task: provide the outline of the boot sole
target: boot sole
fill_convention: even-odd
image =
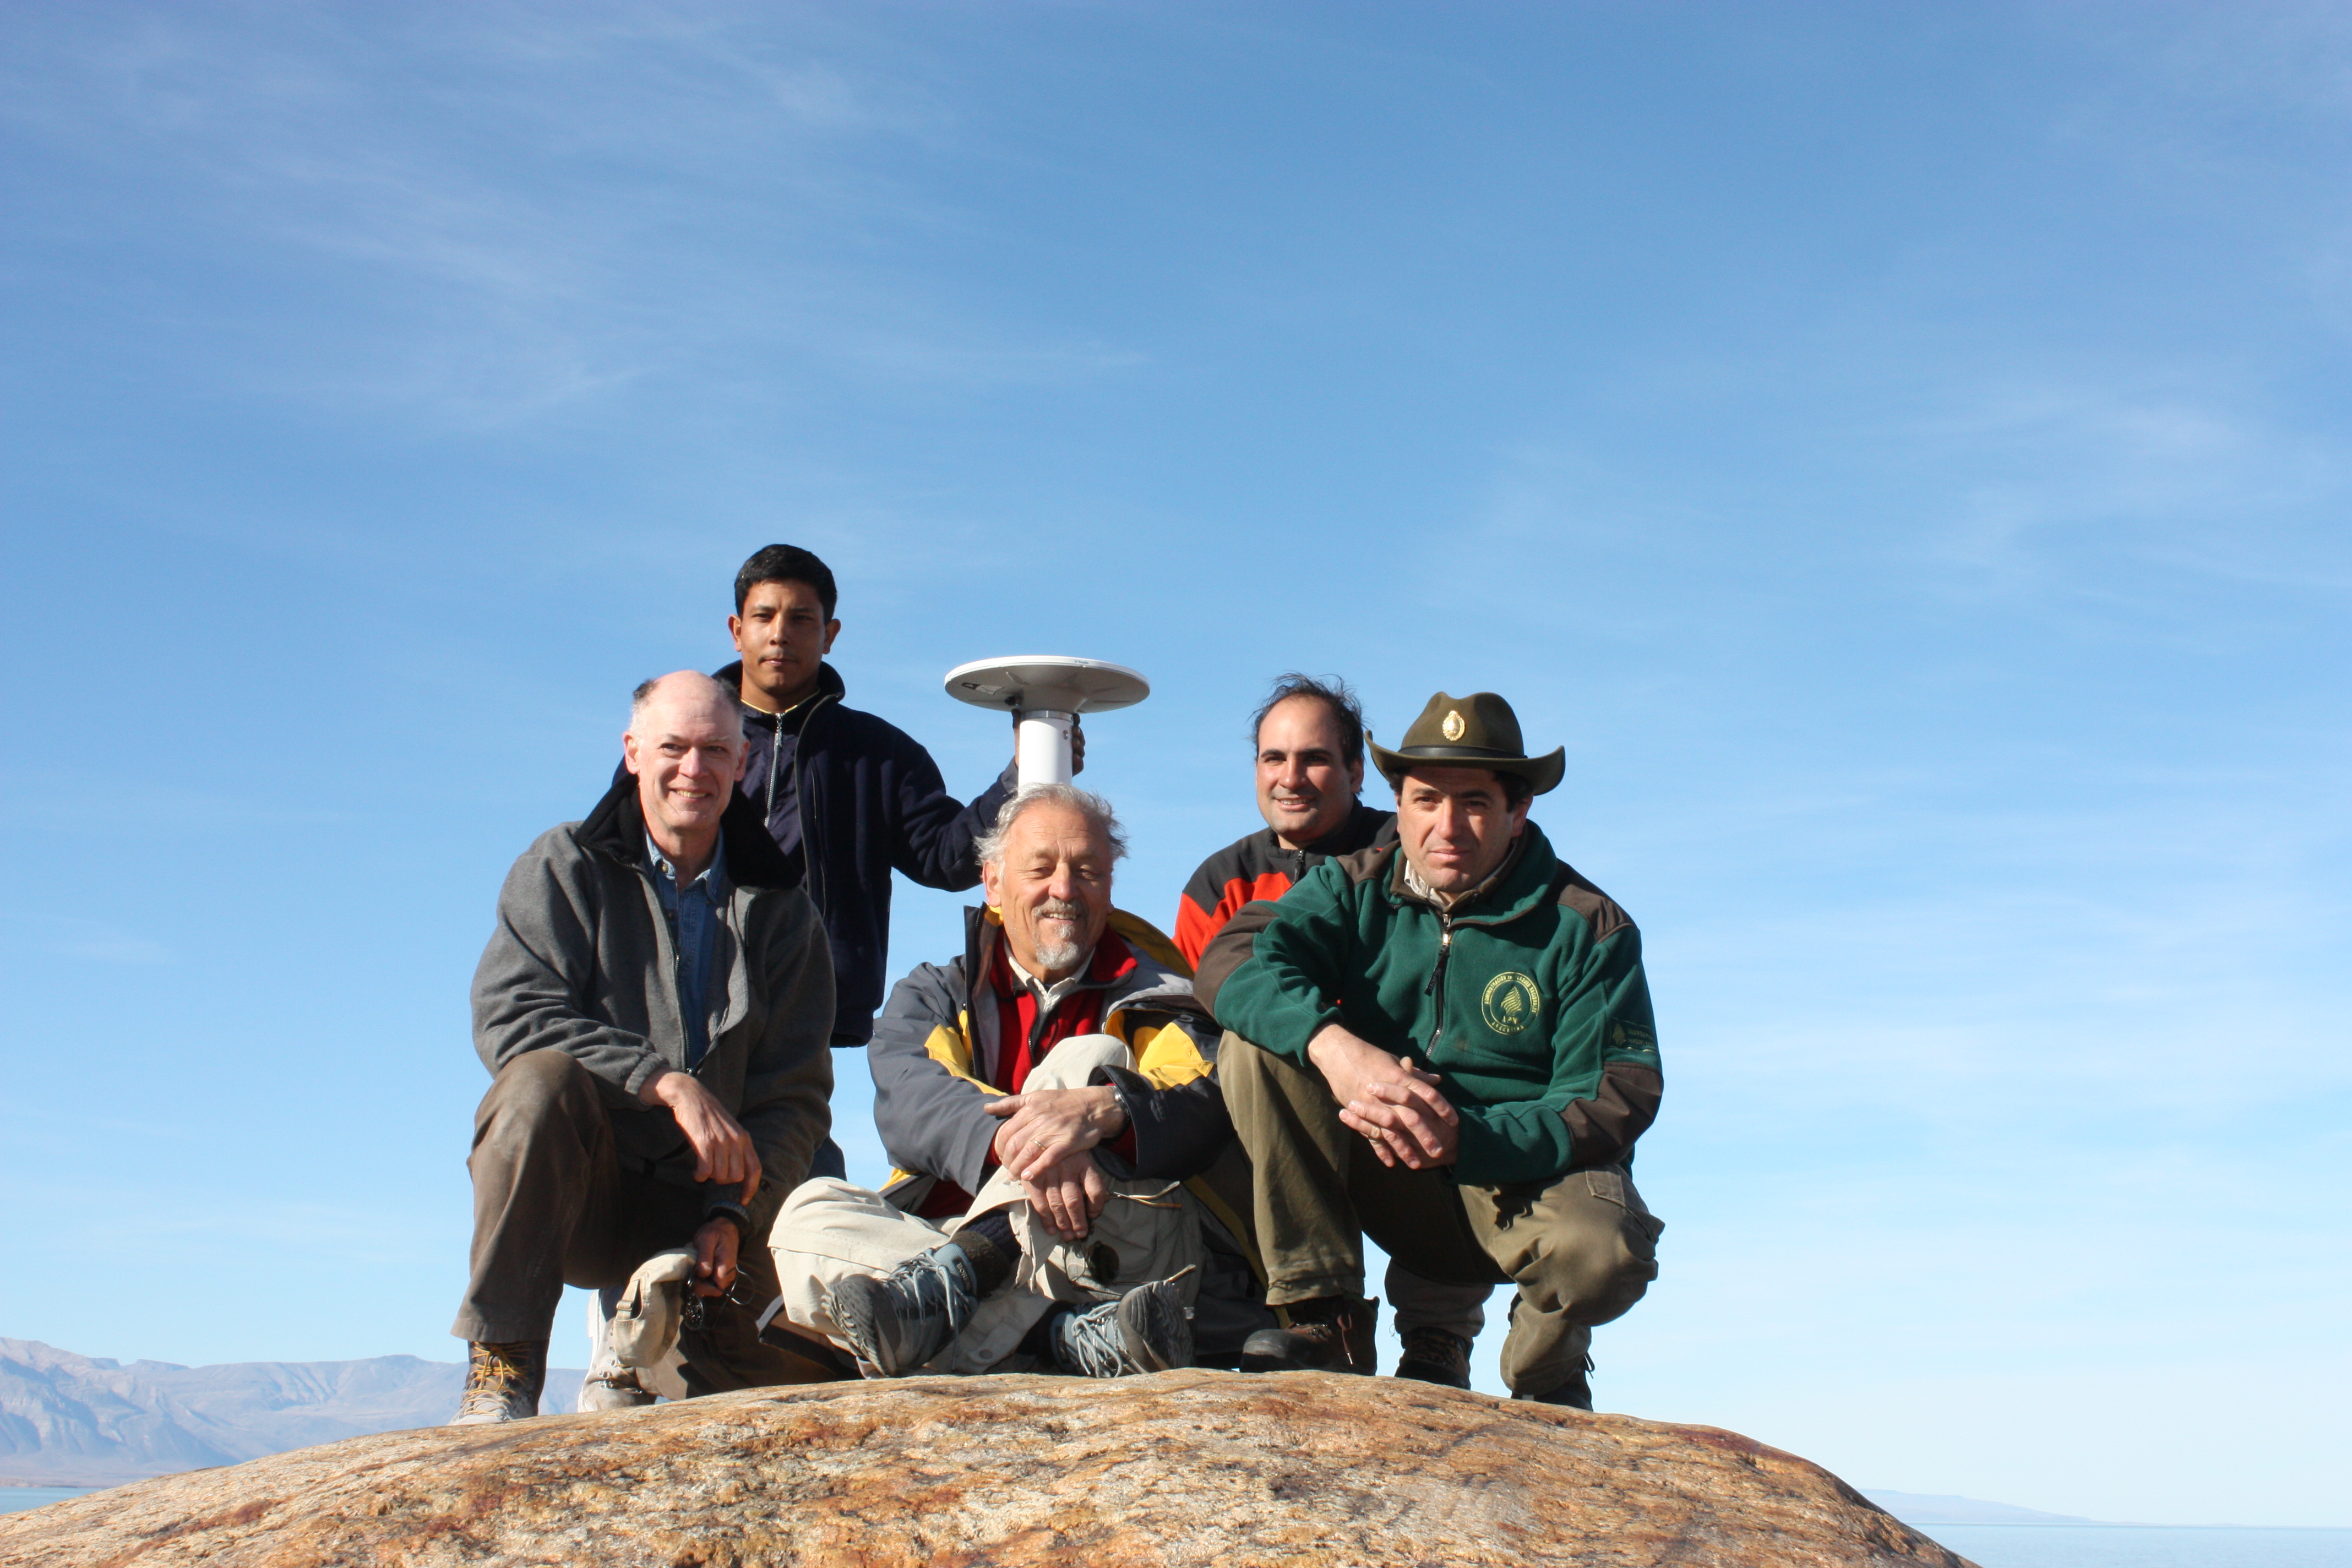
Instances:
[[[1121,1301],[1117,1316],[1127,1360],[1143,1373],[1154,1373],[1190,1365],[1194,1352],[1191,1323],[1176,1292],[1162,1286],[1132,1292]]]
[[[884,1300],[882,1282],[856,1275],[834,1286],[828,1297],[828,1311],[844,1337],[851,1342],[859,1357],[876,1367],[886,1377],[901,1376],[908,1366],[922,1363],[903,1361],[895,1345],[886,1345],[885,1322],[895,1328],[898,1321]]]

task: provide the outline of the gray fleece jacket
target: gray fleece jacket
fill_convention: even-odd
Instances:
[[[600,1081],[623,1167],[691,1185],[694,1157],[670,1110],[638,1099],[645,1083],[661,1069],[687,1070],[675,943],[646,861],[645,826],[633,776],[618,780],[587,819],[547,831],[512,866],[499,897],[496,927],[480,960],[471,994],[476,1049],[493,1075],[523,1052],[557,1048],[573,1057]],[[762,1237],[782,1198],[805,1177],[814,1152],[829,1133],[834,984],[826,935],[791,862],[778,851],[754,807],[738,792],[722,819],[729,895],[718,916],[709,991],[709,1049],[693,1074],[750,1132],[762,1166],[761,1188],[747,1207],[751,1240]],[[706,1184],[706,1212],[730,1212],[740,1188]]]

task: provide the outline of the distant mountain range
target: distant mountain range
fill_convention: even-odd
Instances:
[[[0,1485],[104,1486],[190,1469],[238,1463],[249,1458],[364,1434],[440,1424],[455,1414],[464,1367],[400,1355],[346,1362],[236,1363],[201,1367],[88,1358],[37,1342],[0,1338]],[[583,1372],[551,1370],[542,1409],[551,1413],[574,1408]]]
[[[1864,1496],[1903,1521],[1915,1526],[1938,1524],[2089,1524],[2096,1521],[2078,1517],[2050,1513],[2000,1503],[1948,1495],[1914,1494],[1892,1490],[1864,1489]]]

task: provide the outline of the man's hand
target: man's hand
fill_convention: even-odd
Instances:
[[[748,1204],[757,1192],[761,1168],[750,1135],[697,1079],[675,1069],[661,1072],[645,1085],[640,1096],[647,1104],[669,1107],[697,1157],[695,1181],[740,1184],[740,1201]]]
[[[1420,1170],[1453,1164],[1459,1142],[1459,1116],[1437,1088],[1437,1077],[1384,1051],[1336,1024],[1328,1026],[1309,1044],[1308,1056],[1339,1104],[1341,1122],[1368,1139],[1383,1163]]]
[[[983,1107],[989,1114],[1004,1119],[992,1143],[999,1165],[1024,1182],[1033,1180],[1037,1173],[1120,1134],[1128,1121],[1114,1091],[1106,1085],[1070,1089],[1042,1089],[990,1100]]]
[[[730,1289],[736,1277],[740,1232],[732,1221],[716,1216],[700,1226],[693,1238],[697,1259],[692,1284],[694,1294],[703,1297],[718,1297]]]
[[[1100,1214],[1109,1192],[1090,1152],[1081,1152],[1048,1165],[1024,1182],[1033,1209],[1058,1237],[1066,1241],[1080,1240],[1089,1233],[1093,1218]]]

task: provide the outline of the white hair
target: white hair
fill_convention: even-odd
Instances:
[[[1031,807],[1042,804],[1058,805],[1078,812],[1106,838],[1114,863],[1127,854],[1126,836],[1110,805],[1103,796],[1065,782],[1024,785],[1001,806],[992,827],[975,840],[976,859],[983,866],[1002,866],[1008,833],[1021,816]]]
[[[632,691],[628,733],[638,733],[645,710],[652,700],[658,687],[674,678],[671,674],[648,679],[639,683]],[[709,696],[731,707],[733,699],[723,685],[709,676],[694,671],[679,671],[673,674],[688,676],[709,687]]]

